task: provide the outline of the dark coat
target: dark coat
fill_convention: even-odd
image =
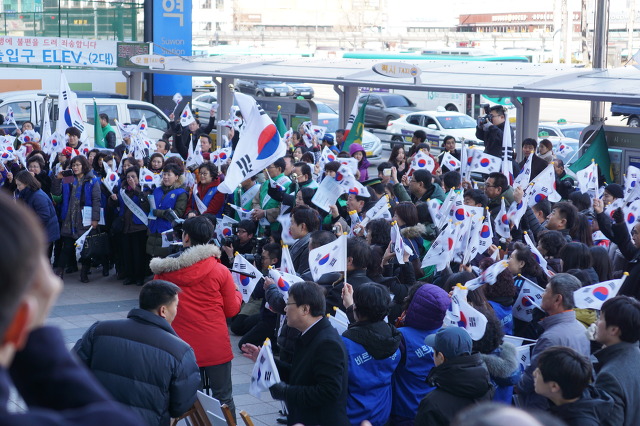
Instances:
[[[0,366],[0,425],[57,426],[109,426],[113,425],[128,426],[139,426],[143,421],[136,413],[114,401],[94,377],[66,348],[62,334],[58,328],[45,326],[34,330],[30,334],[25,348],[17,353],[9,370]],[[11,386],[15,386],[28,407],[28,411],[17,413],[7,411]]]
[[[594,354],[599,363],[595,365],[596,374],[595,387],[608,393],[614,399],[614,407],[602,424],[613,426],[630,426],[635,425],[640,417],[640,350],[637,342],[632,343],[622,342],[602,349]]]
[[[51,200],[47,194],[40,189],[34,192],[33,190],[27,187],[18,193],[18,198],[24,201],[39,217],[44,227],[47,237],[47,241],[50,243],[60,239],[60,229],[55,209]]]
[[[538,156],[538,155],[534,154],[532,159],[530,180],[534,180],[549,164],[548,162]],[[527,160],[525,157],[518,165],[521,171],[522,170]]]
[[[503,157],[502,150],[502,143],[504,130],[506,122],[498,125],[490,125],[485,128],[484,126],[476,128],[476,137],[484,142],[484,153],[501,158]],[[514,133],[512,128],[508,126],[511,133],[512,144],[514,140]],[[510,147],[510,155],[512,155],[512,147]]]
[[[559,406],[550,403],[549,412],[562,420],[568,426],[598,426],[604,423],[609,417],[614,406],[614,402],[611,396],[605,392],[590,386],[583,392],[582,397],[577,401]]]
[[[322,318],[297,340],[292,363],[288,364],[280,361],[275,361],[282,380],[288,384],[285,393],[285,400],[289,412],[288,421],[289,425],[300,423],[307,425],[329,425],[334,426],[349,425],[346,410],[348,385],[347,360],[347,353],[342,339],[331,325],[328,319]]]
[[[188,127],[182,127],[179,121],[169,122],[169,132],[174,134],[174,143],[172,148],[172,152],[179,153],[186,160],[188,156],[189,145],[191,145],[194,149],[201,135],[209,135],[215,127],[216,121],[215,116],[211,116],[207,126],[202,125],[192,134]]]
[[[309,264],[309,246],[310,232],[303,237],[298,239],[290,248],[290,253],[291,257],[296,273],[301,274],[305,273],[310,269]]]
[[[460,356],[449,360],[431,370],[426,382],[437,388],[426,395],[421,402],[415,420],[415,426],[426,425],[448,425],[458,412],[462,411],[466,407],[475,403],[491,400],[493,393],[493,387],[490,381],[489,373],[479,353]]]
[[[613,235],[612,242],[616,244],[628,263],[626,268],[629,273],[629,275],[620,289],[618,294],[635,297],[636,299],[640,299],[640,249],[636,248],[630,239],[629,232],[625,223],[614,223],[611,228]]]
[[[74,350],[82,361],[84,361],[104,387],[120,402],[129,406],[143,417],[148,425],[169,425],[171,417],[179,417],[193,405],[200,382],[200,376],[193,349],[177,335],[170,325],[164,318],[142,309],[134,309],[129,312],[128,319],[97,322],[89,328],[75,346]]]

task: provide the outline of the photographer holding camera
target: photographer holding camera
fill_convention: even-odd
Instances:
[[[504,130],[506,125],[511,133],[512,146],[509,149],[509,159],[513,160],[513,144],[514,136],[511,128],[506,121],[505,110],[502,105],[495,105],[489,108],[488,105],[484,105],[485,115],[479,117],[476,130],[476,137],[484,142],[484,153],[500,158],[503,158],[502,143]]]
[[[255,234],[257,229],[255,222],[248,220],[241,220],[234,230],[234,235],[225,238],[221,241],[222,249],[221,262],[230,269],[233,264],[233,258],[236,252],[242,255],[250,254],[253,253],[256,246]]]

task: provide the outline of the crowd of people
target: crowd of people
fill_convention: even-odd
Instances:
[[[522,419],[522,424],[633,425],[640,411],[640,378],[633,368],[640,365],[640,265],[640,223],[628,224],[624,213],[625,187],[602,181],[602,193],[582,192],[548,143],[525,138],[521,143],[524,161],[508,166],[515,176],[526,169],[531,181],[552,165],[557,199],[527,200],[527,184],[519,187],[501,172],[491,172],[475,182],[446,156],[465,162],[459,141],[447,136],[435,157],[423,131],[415,131],[408,149],[401,143],[393,145],[389,159],[378,164],[375,177],[362,145],[348,142],[347,130],[317,139],[303,126],[286,138],[287,153],[259,173],[244,180],[230,195],[217,190],[228,170],[230,158],[221,162],[209,136],[215,117],[208,125],[172,123],[163,139],[142,159],[134,157],[125,139],[111,151],[95,149],[80,155],[78,130],[67,128],[68,146],[52,161],[31,142],[25,165],[17,161],[1,165],[2,187],[27,204],[41,221],[47,243],[41,258],[49,258],[59,279],[80,270],[80,281],[88,282],[91,268],[99,268],[105,277],[114,269],[124,285],[143,285],[139,305],[126,320],[96,323],[73,349],[117,401],[131,407],[150,424],[165,424],[188,409],[198,388],[206,387],[235,413],[231,375],[232,349],[228,330],[241,337],[238,350],[255,361],[266,338],[271,339],[281,381],[270,388],[272,398],[286,402],[279,423],[315,425],[359,425],[365,420],[374,425],[426,425],[473,424],[469,412],[488,419],[508,405],[516,406],[502,416]],[[445,219],[454,206],[461,211],[460,222],[481,210],[489,229],[476,230],[492,240],[480,249],[460,236],[466,256],[447,255],[445,264],[430,260],[443,234],[459,225]],[[503,261],[506,267],[492,280],[467,292],[467,302],[487,320],[482,337],[472,336],[463,320],[451,326],[452,294]],[[347,190],[331,205],[316,205],[313,199],[324,179],[341,179],[341,158],[354,160],[353,176],[365,190]],[[477,136],[484,141],[485,153],[503,157],[504,109],[493,106],[487,122],[478,124]],[[575,294],[584,287],[623,277],[628,274],[616,297],[608,297],[600,309],[577,308]],[[311,252],[346,236],[346,267],[316,275]],[[107,234],[109,250],[102,256],[92,258],[76,248],[76,241],[92,229]],[[238,255],[253,265],[264,276],[245,300],[239,287]],[[284,298],[281,284],[269,277],[272,267],[299,276]],[[338,309],[344,311],[350,324],[341,334],[327,315],[335,316]],[[224,137],[232,149],[243,142],[241,125]],[[196,146],[202,147],[203,162],[187,167],[184,162]],[[142,166],[159,177],[156,185],[146,185],[140,180]],[[541,288],[539,300],[523,298],[520,292],[529,285]],[[119,170],[119,182],[114,188],[105,183],[109,170]],[[525,201],[523,214],[508,216],[506,210]],[[431,158],[428,168],[414,166],[416,155]],[[371,214],[386,199],[388,215]],[[526,320],[513,310],[528,305]],[[231,218],[234,223],[227,232],[218,226]],[[533,341],[525,353],[516,341]],[[445,253],[457,251],[451,241]]]

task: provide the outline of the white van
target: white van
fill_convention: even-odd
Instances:
[[[109,117],[109,121],[117,135],[118,133],[115,123],[116,118],[120,123],[138,123],[144,114],[148,125],[147,131],[151,139],[160,139],[168,127],[169,119],[159,108],[147,102],[132,100],[123,95],[98,92],[88,92],[76,91],[77,102],[85,124],[82,140],[89,146],[94,147],[94,111],[93,98],[95,97],[99,113],[106,113]],[[58,114],[57,99],[58,93],[47,93],[35,90],[0,93],[0,114],[6,115],[8,107],[12,108],[16,122],[20,126],[26,121],[32,121],[38,130],[42,123],[43,116],[42,107],[45,97],[51,97],[48,113],[51,121],[52,131],[54,131]]]

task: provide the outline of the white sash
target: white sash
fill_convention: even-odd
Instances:
[[[246,204],[253,199],[260,189],[260,185],[259,184],[255,184],[255,185],[248,189],[245,193],[240,195],[240,205],[239,207],[245,208]]]
[[[201,214],[205,214],[204,213],[207,209],[207,207],[199,197],[198,194],[197,187],[197,183],[193,188],[193,197],[196,203],[196,205],[200,213]]]
[[[148,225],[148,221],[149,219],[141,207],[136,204],[131,198],[126,195],[125,190],[121,188],[120,191],[120,195],[122,198],[124,203],[129,210],[142,222],[146,225]]]
[[[285,184],[291,182],[289,178],[285,175],[284,175],[274,182],[277,184],[284,187]],[[264,209],[267,204],[271,199],[271,196],[268,195],[268,192],[265,196],[261,205],[262,209]],[[271,183],[267,182],[266,182],[268,186]]]

